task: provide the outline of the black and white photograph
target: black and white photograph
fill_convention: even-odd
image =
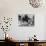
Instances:
[[[18,14],[18,25],[21,26],[34,26],[34,21],[35,15],[33,14]]]

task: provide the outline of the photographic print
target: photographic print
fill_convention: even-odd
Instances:
[[[34,14],[18,14],[18,25],[21,26],[34,26],[34,16],[35,18]]]

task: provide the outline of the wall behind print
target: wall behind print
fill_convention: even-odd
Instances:
[[[45,9],[46,6],[38,8],[32,8],[30,5],[28,0],[0,0],[0,16],[3,16],[1,17],[5,16],[8,17],[6,16],[11,17],[13,17],[13,20],[11,29],[8,33],[12,34],[13,36],[14,37],[15,37],[19,40],[26,40],[30,37],[31,37],[35,34],[36,34],[38,39],[40,40],[44,40],[45,39],[44,36],[44,30],[45,32],[44,27],[45,27],[44,24],[45,24],[44,21],[45,23],[44,18],[45,18],[44,15],[46,15],[45,13],[46,11],[46,7]],[[18,14],[35,14],[35,26],[33,27],[18,27]],[[2,35],[2,31],[0,31],[1,32],[0,35]],[[0,39],[2,39],[2,36],[0,36]],[[3,37],[3,39],[4,39],[4,38]]]

